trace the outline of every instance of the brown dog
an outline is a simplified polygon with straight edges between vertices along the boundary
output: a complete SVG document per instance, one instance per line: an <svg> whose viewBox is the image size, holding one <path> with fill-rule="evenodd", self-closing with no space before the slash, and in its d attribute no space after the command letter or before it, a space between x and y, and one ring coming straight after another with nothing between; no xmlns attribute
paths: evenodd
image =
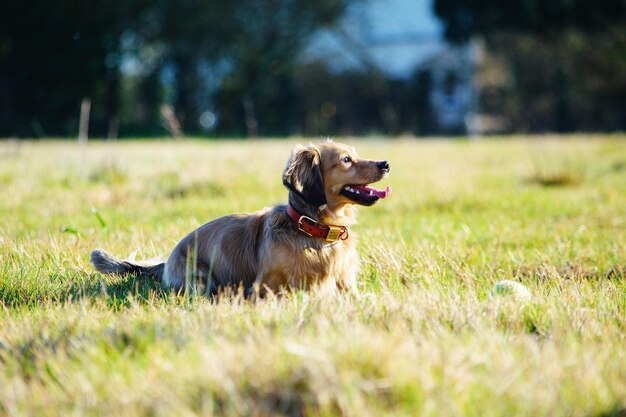
<svg viewBox="0 0 626 417"><path fill-rule="evenodd" d="M226 288L243 288L248 295L258 291L261 295L268 291L276 293L291 288L308 288L320 286L356 291L356 276L359 262L355 245L357 236L348 228L356 222L354 204L369 206L391 193L389 186L384 192L368 185L386 177L390 169L387 161L373 161L359 158L352 147L328 141L306 147L298 146L293 150L283 173L283 183L289 190L288 204L267 208L252 214L235 214L219 218L200 227L185 237L174 249L166 263L151 264L119 260L99 248L92 252L91 261L99 272L115 274L145 274L162 281L166 286L181 289L199 282L214 293Z"/></svg>

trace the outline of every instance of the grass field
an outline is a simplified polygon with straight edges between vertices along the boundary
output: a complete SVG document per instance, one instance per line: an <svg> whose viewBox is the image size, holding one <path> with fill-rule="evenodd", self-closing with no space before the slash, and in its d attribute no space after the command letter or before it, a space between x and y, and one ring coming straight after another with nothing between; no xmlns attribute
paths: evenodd
<svg viewBox="0 0 626 417"><path fill-rule="evenodd" d="M362 208L357 226L362 264L359 298L298 293L253 304L236 299L213 302L201 294L173 295L146 279L114 278L94 273L88 259L91 249L101 246L122 257L165 257L181 237L206 221L233 212L249 212L286 200L280 177L289 150L297 141L137 141L113 143L93 142L83 149L70 142L34 143L0 142L0 416L50 416L335 415L358 416L626 416L626 135L607 137L516 138L478 141L363 140L339 139L355 145L362 156L390 160L392 196L371 208ZM533 295L529 303L490 294L494 283L505 278L523 283Z"/></svg>

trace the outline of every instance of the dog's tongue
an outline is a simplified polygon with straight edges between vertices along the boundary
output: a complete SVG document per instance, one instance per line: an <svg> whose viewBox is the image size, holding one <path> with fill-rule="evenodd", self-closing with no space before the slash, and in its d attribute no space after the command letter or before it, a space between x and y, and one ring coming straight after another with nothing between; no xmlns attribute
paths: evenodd
<svg viewBox="0 0 626 417"><path fill-rule="evenodd" d="M360 185L356 186L352 186L353 189L357 189L358 190L362 193L366 195L368 195L372 194L382 199L387 197L387 196L391 194L392 190L391 187L387 186L385 190L381 190L376 188L369 185Z"/></svg>

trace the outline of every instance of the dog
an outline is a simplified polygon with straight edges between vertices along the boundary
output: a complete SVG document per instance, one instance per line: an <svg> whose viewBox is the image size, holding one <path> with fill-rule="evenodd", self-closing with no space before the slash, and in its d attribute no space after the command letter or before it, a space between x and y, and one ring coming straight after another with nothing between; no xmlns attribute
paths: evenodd
<svg viewBox="0 0 626 417"><path fill-rule="evenodd" d="M234 290L244 289L246 295L278 293L294 289L310 289L316 287L325 287L358 293L356 282L359 260L356 248L356 235L350 228L356 221L356 205L370 206L391 194L391 187L381 190L369 185L386 178L391 169L388 162L360 158L353 147L330 141L326 141L316 145L296 146L292 151L282 175L283 183L289 191L287 204L266 208L251 214L231 214L205 224L189 234L178 243L165 263L134 262L119 259L98 248L91 253L91 260L97 271L108 274L146 275L162 282L164 286L179 290L189 288L190 283L200 283L211 295L227 289Z"/></svg>

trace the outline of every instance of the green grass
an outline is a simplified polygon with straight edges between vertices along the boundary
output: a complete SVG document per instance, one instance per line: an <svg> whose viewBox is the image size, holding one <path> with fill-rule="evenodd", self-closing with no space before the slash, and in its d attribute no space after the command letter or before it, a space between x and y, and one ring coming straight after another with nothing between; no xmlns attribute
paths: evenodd
<svg viewBox="0 0 626 417"><path fill-rule="evenodd" d="M150 258L167 255L180 238L208 220L234 212L250 212L286 199L279 175L295 139L286 141L91 143L83 150L74 143L0 142L0 416L108 415L175 416L207 415L486 416L624 416L626 404L626 136L607 137L524 137L479 141L361 140L339 139L354 144L363 156L390 160L392 196L374 207L361 209L358 226L362 270L359 277L360 298L300 293L250 304L239 299L212 301L199 295L177 296L144 279L114 278L95 274L88 260L91 249L101 246L122 257ZM523 283L533 295L531 303L490 296L494 283L505 278Z"/></svg>

